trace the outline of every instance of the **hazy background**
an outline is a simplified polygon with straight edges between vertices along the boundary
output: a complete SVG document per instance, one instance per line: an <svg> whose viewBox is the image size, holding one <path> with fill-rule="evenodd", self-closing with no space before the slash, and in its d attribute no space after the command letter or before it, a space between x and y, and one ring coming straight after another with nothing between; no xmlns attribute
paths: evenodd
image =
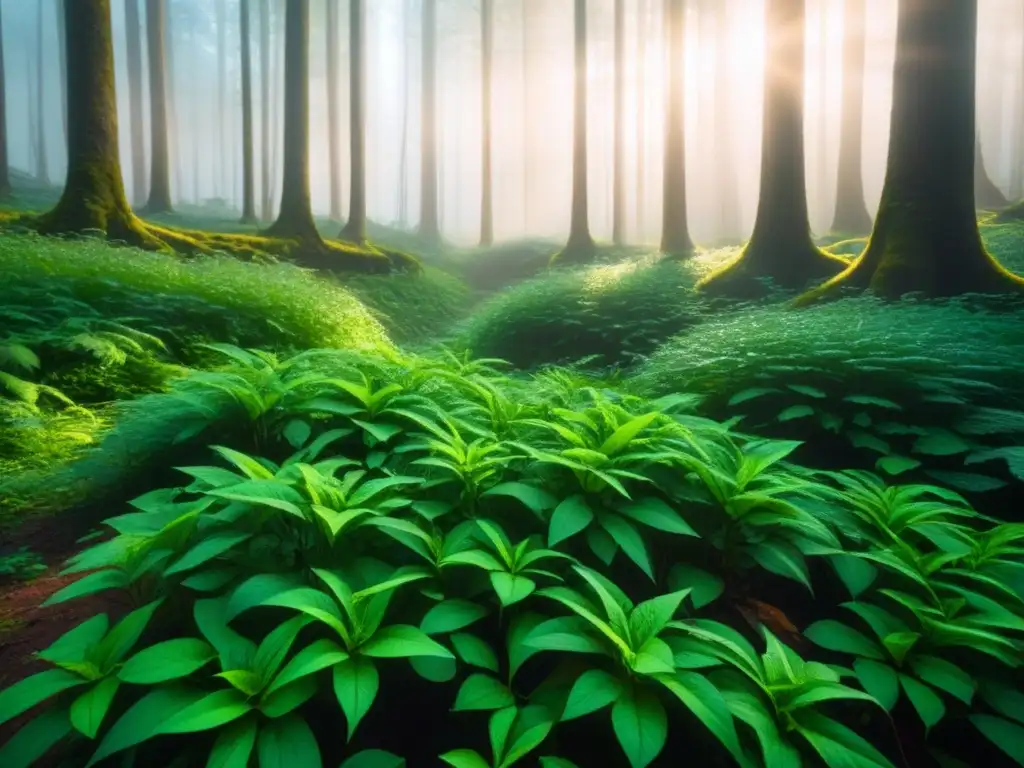
<svg viewBox="0 0 1024 768"><path fill-rule="evenodd" d="M494 100L495 235L499 240L529 235L564 236L569 226L572 120L572 0L496 0ZM741 234L749 234L755 213L760 159L764 3L760 0L687 0L687 165L691 230L696 240L706 242L724 235L721 211L729 189L722 174L735 173ZM257 201L260 197L260 60L258 0L226 0L226 97L219 99L217 0L167 0L173 65L172 188L176 202L198 202L219 198L237 207L241 192L239 1L251 3ZM421 0L367 0L368 57L367 142L369 218L398 224L405 167L407 219L416 222L418 203ZM446 238L467 244L478 238L481 152L479 0L438 0L439 127L442 225ZM58 0L2 0L10 160L14 168L37 175L40 161L31 126L37 118L36 94L42 86L47 178L56 185L62 183L65 163L57 16ZM660 230L665 56L661 20L662 0L626 0L626 150L627 230L630 241L656 241ZM1024 0L980 0L978 83L979 129L989 174L1006 194L1020 197L1024 114ZM843 0L808 0L806 107L807 184L812 228L824 233L832 219L838 154L842 64ZM588 0L590 221L595 238L610 238L612 193L613 0ZM881 192L887 146L897 0L866 0L868 18L864 126L864 176L868 208L874 210ZM311 0L311 168L314 211L325 214L329 211L325 0ZM130 196L131 168L123 0L112 0L122 161ZM278 195L284 1L269 0L274 9L271 88L278 124L271 127L274 194ZM347 0L340 0L342 177L347 206ZM710 2L725 2L728 21L723 34L716 30ZM42 9L42 78L36 66ZM718 70L717 46L724 46L725 71ZM723 88L727 102L716 115L715 100Z"/></svg>

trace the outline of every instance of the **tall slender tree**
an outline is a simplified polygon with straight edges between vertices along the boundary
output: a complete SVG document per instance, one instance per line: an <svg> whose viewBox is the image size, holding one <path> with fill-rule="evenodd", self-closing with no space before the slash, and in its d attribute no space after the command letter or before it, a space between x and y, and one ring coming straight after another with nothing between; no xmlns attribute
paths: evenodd
<svg viewBox="0 0 1024 768"><path fill-rule="evenodd" d="M661 250L666 253L680 255L692 252L693 244L689 233L687 210L685 159L684 100L685 78L684 64L685 47L685 6L675 0L665 0L664 5L668 66L665 158L664 162L663 215Z"/></svg>
<svg viewBox="0 0 1024 768"><path fill-rule="evenodd" d="M65 34L66 22L63 7L63 0L53 0L58 30L58 40L57 49L58 53L61 114L62 122L63 137L66 145L67 133L67 98L66 55Z"/></svg>
<svg viewBox="0 0 1024 768"><path fill-rule="evenodd" d="M144 203L148 191L147 186L146 154L144 132L143 66L140 17L138 0L124 0L129 91L129 113L132 180L132 200L139 204Z"/></svg>
<svg viewBox="0 0 1024 768"><path fill-rule="evenodd" d="M145 209L149 213L161 213L172 210L170 179L168 128L168 106L166 76L165 38L166 9L164 0L147 0L146 11L146 23L149 70L151 150L150 189Z"/></svg>
<svg viewBox="0 0 1024 768"><path fill-rule="evenodd" d="M36 131L36 177L45 183L49 183L49 172L46 133L47 122L45 108L45 76L44 3L39 1L37 5L36 44L36 121L35 125Z"/></svg>
<svg viewBox="0 0 1024 768"><path fill-rule="evenodd" d="M626 66L625 37L625 0L615 0L614 13L614 104L613 193L612 216L613 220L612 233L613 242L618 246L625 242L625 88Z"/></svg>
<svg viewBox="0 0 1024 768"><path fill-rule="evenodd" d="M217 0L216 8L218 84L217 82L218 107L214 112L217 122L216 148L219 160L214 177L214 196L227 200L230 195L228 179L228 161L230 154L225 135L229 110L227 100L227 7L226 0Z"/></svg>
<svg viewBox="0 0 1024 768"><path fill-rule="evenodd" d="M1024 280L1005 271L984 249L977 224L974 193L978 0L900 0L899 7L888 162L880 207L867 249L845 272L802 297L802 304L827 296L844 286L867 288L883 296L896 296L919 291L932 296L951 296L964 293L1021 292Z"/></svg>
<svg viewBox="0 0 1024 768"><path fill-rule="evenodd" d="M2 8L0 8L0 199L10 196L11 190L7 138L6 99L6 75L4 61L3 30Z"/></svg>
<svg viewBox="0 0 1024 768"><path fill-rule="evenodd" d="M976 136L974 155L974 185L976 204L980 209L994 209L1006 207L1008 203L1007 198L993 181L987 170L981 145L980 136Z"/></svg>
<svg viewBox="0 0 1024 768"><path fill-rule="evenodd" d="M724 292L745 295L764 292L758 278L768 278L784 288L800 288L810 280L832 275L842 270L846 262L823 252L815 246L811 238L807 205L804 150L805 0L766 0L766 54L761 176L758 209L752 238L738 257L703 280L698 287Z"/></svg>
<svg viewBox="0 0 1024 768"><path fill-rule="evenodd" d="M635 197L636 201L635 222L637 240L643 242L646 234L646 195L647 179L646 175L647 157L646 89L647 75L647 37L650 12L649 0L639 0L637 8L636 37L636 80L635 84L636 104L636 182Z"/></svg>
<svg viewBox="0 0 1024 768"><path fill-rule="evenodd" d="M403 45L401 46L403 63L401 129L399 168L399 211L398 216L400 225L404 228L408 226L409 180L409 111L411 71L411 64L410 48L412 44L412 5L411 0L403 0L402 13Z"/></svg>
<svg viewBox="0 0 1024 768"><path fill-rule="evenodd" d="M250 3L246 0L240 3L241 68L242 106L242 175L243 183L242 198L243 202L242 223L251 223L256 222L254 163L253 106Z"/></svg>
<svg viewBox="0 0 1024 768"><path fill-rule="evenodd" d="M733 111L731 103L730 66L733 56L729 32L729 5L727 0L713 0L711 7L714 23L715 45L715 83L714 106L716 173L719 189L718 197L720 237L724 243L737 243L741 240L740 201L735 151Z"/></svg>
<svg viewBox="0 0 1024 768"><path fill-rule="evenodd" d="M482 183L480 245L487 246L493 244L494 238L493 211L492 132L492 111L494 27L494 9L493 0L481 0L482 101Z"/></svg>
<svg viewBox="0 0 1024 768"><path fill-rule="evenodd" d="M339 74L339 55L340 44L339 21L339 0L327 0L326 32L327 58L327 85L329 168L330 206L330 217L336 221L341 221L343 216L342 205L341 156Z"/></svg>
<svg viewBox="0 0 1024 768"><path fill-rule="evenodd" d="M367 217L364 94L366 56L363 0L349 0L349 49L350 71L350 176L349 214L347 222L341 233L341 239L359 244L366 242Z"/></svg>
<svg viewBox="0 0 1024 768"><path fill-rule="evenodd" d="M835 232L861 234L870 231L872 222L866 206L863 185L862 153L864 74L866 54L865 26L866 18L865 0L845 0L843 56L843 82L839 164L835 212L831 229Z"/></svg>
<svg viewBox="0 0 1024 768"><path fill-rule="evenodd" d="M422 6L421 119L421 164L420 217L419 234L426 241L435 243L441 240L438 198L438 160L436 103L437 99L437 72L436 37L437 33L436 6L437 0L423 0Z"/></svg>
<svg viewBox="0 0 1024 768"><path fill-rule="evenodd" d="M271 71L270 30L270 0L261 0L259 18L260 52L261 124L261 205L260 210L263 221L270 221L272 214L272 194L270 176L271 171L270 148L270 75Z"/></svg>
<svg viewBox="0 0 1024 768"><path fill-rule="evenodd" d="M277 220L267 231L267 235L289 238L322 245L322 241L316 229L311 210L309 166L309 0L286 0L284 70L285 84L284 89L285 107L284 112L283 167L280 210Z"/></svg>
<svg viewBox="0 0 1024 768"><path fill-rule="evenodd" d="M533 105L531 99L532 89L531 85L532 77L531 15L530 10L533 6L525 1L520 3L521 49L521 92L522 96L521 111L521 131L522 145L521 157L523 165L523 181L522 185L523 199L522 204L524 232L529 233L531 229L531 202L533 175L531 157L533 137L532 132L532 123Z"/></svg>
<svg viewBox="0 0 1024 768"><path fill-rule="evenodd" d="M557 259L567 262L584 262L592 260L596 253L596 247L589 230L588 207L588 138L587 123L588 91L587 87L588 63L587 0L574 0L574 75L572 197L570 231L567 244Z"/></svg>

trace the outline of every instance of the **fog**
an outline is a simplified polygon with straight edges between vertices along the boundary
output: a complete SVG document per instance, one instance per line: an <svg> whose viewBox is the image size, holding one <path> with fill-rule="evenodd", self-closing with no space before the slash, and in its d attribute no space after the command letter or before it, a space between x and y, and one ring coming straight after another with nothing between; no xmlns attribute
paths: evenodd
<svg viewBox="0 0 1024 768"><path fill-rule="evenodd" d="M569 227L572 124L572 0L495 0L494 124L495 234L499 240L530 236L564 237ZM748 235L753 225L759 177L763 56L763 3L758 0L687 0L686 140L690 227L696 241L706 243ZM238 0L167 0L172 189L176 204L221 200L233 209L241 206L241 102ZM368 212L371 221L414 226L418 208L421 0L370 0L366 3ZM438 0L438 129L442 231L449 241L468 244L478 240L481 190L481 58L479 0ZM59 0L1 0L7 85L9 155L12 167L60 185L65 167ZM626 0L625 133L626 233L631 242L656 242L660 230L666 63L661 21L662 0ZM1024 126L1024 0L981 0L979 28L978 127L988 171L997 185L1012 198L1021 197ZM832 220L837 175L842 73L843 0L807 0L805 115L808 194L812 229L824 233ZM609 240L612 227L614 44L614 0L588 0L590 224L595 237ZM868 0L863 169L868 208L873 212L881 192L887 148L897 0ZM270 56L270 193L276 198L280 181L284 0L269 0L271 46L262 51L258 25L265 0L247 0L251 5L257 201L261 201L261 56ZM326 0L310 0L311 180L314 212L327 216L330 209L328 143ZM125 0L112 0L122 165L130 200L144 199L146 190L132 190ZM347 202L347 1L340 3L340 86L343 196ZM146 2L139 0L143 26Z"/></svg>

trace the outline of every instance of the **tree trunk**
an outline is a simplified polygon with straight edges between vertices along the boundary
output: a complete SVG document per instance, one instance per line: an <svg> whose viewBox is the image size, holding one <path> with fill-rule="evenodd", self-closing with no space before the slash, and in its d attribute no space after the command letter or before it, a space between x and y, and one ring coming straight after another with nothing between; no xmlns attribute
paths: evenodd
<svg viewBox="0 0 1024 768"><path fill-rule="evenodd" d="M436 106L436 0L423 0L422 31L422 58L421 73L422 79L421 102L421 170L420 220L419 234L425 240L431 243L439 242L441 238L440 231L438 201L437 129Z"/></svg>
<svg viewBox="0 0 1024 768"><path fill-rule="evenodd" d="M128 67L132 178L132 198L138 205L145 202L147 191L146 153L144 131L143 67L140 18L138 0L125 0L125 14Z"/></svg>
<svg viewBox="0 0 1024 768"><path fill-rule="evenodd" d="M559 256L560 260L568 262L584 262L592 260L596 253L596 247L589 230L588 211L587 81L588 72L587 37L587 0L575 0L574 7L574 117L572 206L569 238L565 248Z"/></svg>
<svg viewBox="0 0 1024 768"><path fill-rule="evenodd" d="M270 178L270 65L271 61L270 40L269 0L261 0L259 22L260 46L261 123L261 218L265 221L270 221L272 214L271 210L272 204Z"/></svg>
<svg viewBox="0 0 1024 768"><path fill-rule="evenodd" d="M67 133L67 83L66 68L67 55L65 43L66 31L66 22L63 9L63 0L54 0L58 31L58 50L59 72L60 94L61 114L63 135L66 147Z"/></svg>
<svg viewBox="0 0 1024 768"><path fill-rule="evenodd" d="M163 40L165 55L164 65L165 77L166 127L169 161L173 166L174 177L173 190L178 200L184 199L185 182L182 161L184 155L180 127L176 86L177 70L175 64L175 26L169 12L166 6L163 17L165 26Z"/></svg>
<svg viewBox="0 0 1024 768"><path fill-rule="evenodd" d="M366 55L363 0L349 0L350 118L350 207L348 220L340 235L343 240L359 244L365 243L367 218L364 97Z"/></svg>
<svg viewBox="0 0 1024 768"><path fill-rule="evenodd" d="M625 0L616 0L614 8L614 55L615 59L614 90L614 147L613 212L612 240L617 245L622 245L625 240L625 147L624 143L625 99Z"/></svg>
<svg viewBox="0 0 1024 768"><path fill-rule="evenodd" d="M663 207L663 220L661 246L662 252L675 255L687 254L693 250L693 244L688 230L686 188L684 110L685 73L684 68L685 42L685 6L676 0L665 0L664 6L667 50L669 59L666 104L666 138L664 166Z"/></svg>
<svg viewBox="0 0 1024 768"><path fill-rule="evenodd" d="M147 0L146 19L150 90L151 163L149 197L145 207L146 213L162 213L172 210L170 179L168 135L168 118L166 80L165 34L166 12L164 0ZM67 4L73 0L64 0Z"/></svg>
<svg viewBox="0 0 1024 768"><path fill-rule="evenodd" d="M492 0L481 0L482 70L482 186L480 245L491 246L494 240L493 221L492 121L492 86L494 38L493 21L494 6Z"/></svg>
<svg viewBox="0 0 1024 768"><path fill-rule="evenodd" d="M254 178L253 108L250 15L250 3L244 0L240 5L241 65L242 71L242 110L243 204L242 223L252 223L256 221Z"/></svg>
<svg viewBox="0 0 1024 768"><path fill-rule="evenodd" d="M736 164L734 134L734 124L730 99L729 68L733 57L730 48L730 37L728 7L725 1L712 3L715 26L716 43L715 58L716 83L714 101L716 137L717 174L719 185L720 240L726 243L739 243L742 238L740 215L740 200Z"/></svg>
<svg viewBox="0 0 1024 768"><path fill-rule="evenodd" d="M533 107L530 97L531 73L530 39L531 39L529 3L524 0L520 3L521 9L521 64L522 94L521 117L523 177L523 223L524 235L529 235L531 224L530 207L532 187L532 168L530 158L532 147L532 123L531 118Z"/></svg>
<svg viewBox="0 0 1024 768"><path fill-rule="evenodd" d="M270 89L270 160L269 164L270 182L268 188L270 196L270 208L272 209L274 200L273 191L277 186L277 173L280 167L279 158L281 147L281 131L283 126L282 105L283 99L280 93L283 85L275 73L282 72L284 67L282 59L286 46L278 39L283 33L283 26L276 0L271 0L269 17L272 37L272 53Z"/></svg>
<svg viewBox="0 0 1024 768"><path fill-rule="evenodd" d="M403 21L403 37L402 54L403 58L402 97L402 125L399 169L399 222L402 228L408 228L408 160L409 106L411 73L410 69L411 21L412 16L410 0L404 0L402 7Z"/></svg>
<svg viewBox="0 0 1024 768"><path fill-rule="evenodd" d="M287 0L285 22L284 98L285 96L282 189L279 215L275 223L266 231L269 236L291 238L314 243L322 243L315 226L311 210L309 175L309 56L309 0Z"/></svg>
<svg viewBox="0 0 1024 768"><path fill-rule="evenodd" d="M865 54L865 25L866 19L865 0L845 0L843 59L843 97L841 123L840 150L836 204L832 232L860 235L870 231L872 222L866 206L863 187L862 152L862 137Z"/></svg>
<svg viewBox="0 0 1024 768"><path fill-rule="evenodd" d="M200 134L205 134L205 129L200 122L204 116L198 93L192 102L193 115L191 115L192 123L191 139L192 159L192 199L195 205L201 204L200 181ZM189 43L191 50L191 55L187 56L187 65L186 69L188 81L198 83L200 76L198 68L199 48L197 37L197 25L194 19L189 32Z"/></svg>
<svg viewBox="0 0 1024 768"><path fill-rule="evenodd" d="M986 253L979 234L974 201L974 185L977 1L900 0L888 163L881 203L867 250L844 273L804 296L800 302L809 303L847 285L870 289L889 298L917 291L940 297L976 292L1019 292L1024 282L1004 270Z"/></svg>
<svg viewBox="0 0 1024 768"><path fill-rule="evenodd" d="M36 112L37 116L36 125L36 177L45 184L49 184L49 173L46 134L47 121L45 111L45 83L44 8L44 4L41 0L37 0L37 14L36 67L37 82L36 97Z"/></svg>
<svg viewBox="0 0 1024 768"><path fill-rule="evenodd" d="M6 101L6 79L4 59L2 10L0 8L0 199L8 197L11 192L7 138Z"/></svg>
<svg viewBox="0 0 1024 768"><path fill-rule="evenodd" d="M980 139L977 135L975 139L974 162L974 186L976 201L976 206L980 209L996 209L1006 207L1009 203L1006 197L991 179L985 166Z"/></svg>
<svg viewBox="0 0 1024 768"><path fill-rule="evenodd" d="M339 77L338 78L340 41L339 28L339 0L327 0L326 34L327 60L327 87L329 162L330 208L330 218L335 221L343 221L341 170L341 161Z"/></svg>
<svg viewBox="0 0 1024 768"><path fill-rule="evenodd" d="M805 69L805 0L767 0L765 82L761 174L758 210L751 240L739 257L701 282L699 286L740 295L758 295L766 290L758 279L767 278L783 288L800 288L810 280L835 274L845 267L845 260L825 254L814 245L810 233L806 192L803 112Z"/></svg>
<svg viewBox="0 0 1024 768"><path fill-rule="evenodd" d="M45 233L70 233L98 230L104 231L109 238L140 245L152 245L153 241L131 212L124 191L119 160L110 0L64 0L66 31L69 133L67 174L63 193L55 208L38 219L39 229Z"/></svg>
<svg viewBox="0 0 1024 768"><path fill-rule="evenodd" d="M228 167L229 152L225 136L228 110L227 95L227 47L226 36L227 14L226 0L217 0L216 11L217 36L218 84L218 108L214 110L217 118L217 129L216 146L219 157L219 172L216 176L214 187L214 197L225 199L229 198Z"/></svg>
<svg viewBox="0 0 1024 768"><path fill-rule="evenodd" d="M635 215L636 237L638 242L644 242L646 235L646 184L647 145L646 106L646 61L647 25L649 14L648 0L640 0L637 11L636 72L637 143L636 186L636 211Z"/></svg>

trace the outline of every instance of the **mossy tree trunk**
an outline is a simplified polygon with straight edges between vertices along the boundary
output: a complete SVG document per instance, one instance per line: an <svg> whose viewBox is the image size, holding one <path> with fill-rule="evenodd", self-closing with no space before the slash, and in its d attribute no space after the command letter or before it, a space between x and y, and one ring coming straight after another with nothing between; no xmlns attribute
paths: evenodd
<svg viewBox="0 0 1024 768"><path fill-rule="evenodd" d="M343 217L342 200L341 160L339 76L338 78L340 41L339 24L340 19L339 8L340 0L327 0L326 32L327 60L327 88L329 160L330 212L331 220L341 221Z"/></svg>
<svg viewBox="0 0 1024 768"><path fill-rule="evenodd" d="M1019 292L1024 282L1001 268L984 249L977 225L974 194L977 0L900 0L888 163L880 207L867 250L844 273L801 298L802 305L824 297L845 286L867 288L883 296L896 297L914 291L937 297L977 292L986 293Z"/></svg>
<svg viewBox="0 0 1024 768"><path fill-rule="evenodd" d="M491 246L494 240L493 219L492 127L492 88L494 33L493 24L494 0L481 0L481 50L482 110L481 121L482 143L482 180L480 242L481 246Z"/></svg>
<svg viewBox="0 0 1024 768"><path fill-rule="evenodd" d="M419 235L429 242L437 242L441 240L438 199L438 181L436 91L436 0L423 0L421 38L422 42L421 83L421 163L420 218Z"/></svg>
<svg viewBox="0 0 1024 768"><path fill-rule="evenodd" d="M166 8L164 0L147 0L146 13L147 44L149 64L151 151L150 190L145 212L160 213L172 210L170 179L168 127L168 104L167 97L165 41Z"/></svg>
<svg viewBox="0 0 1024 768"><path fill-rule="evenodd" d="M147 193L146 153L144 133L143 64L141 36L141 27L138 0L124 0L129 92L130 133L132 176L132 199L138 204L144 204Z"/></svg>
<svg viewBox="0 0 1024 768"><path fill-rule="evenodd" d="M58 42L57 46L61 112L62 128L62 136L66 147L68 125L67 124L67 53L65 44L66 32L66 22L63 10L63 0L55 0L58 32Z"/></svg>
<svg viewBox="0 0 1024 768"><path fill-rule="evenodd" d="M131 211L125 195L119 160L110 0L65 0L69 129L67 176L62 196L54 209L40 217L37 225L43 233L74 233L100 229L110 238L140 245L154 245L153 241Z"/></svg>
<svg viewBox="0 0 1024 768"><path fill-rule="evenodd" d="M613 212L612 240L615 245L622 245L625 241L625 137L624 133L625 119L625 0L615 0L614 13L614 56L615 62L614 85L614 144Z"/></svg>
<svg viewBox="0 0 1024 768"><path fill-rule="evenodd" d="M991 179L986 168L980 138L976 136L975 143L974 166L974 177L975 203L978 208L987 210L1007 207L1009 203L1006 197Z"/></svg>
<svg viewBox="0 0 1024 768"><path fill-rule="evenodd" d="M6 77L4 63L2 10L0 8L0 198L6 198L11 191L7 142L6 97Z"/></svg>
<svg viewBox="0 0 1024 768"><path fill-rule="evenodd" d="M668 65L665 153L663 174L663 216L661 246L662 253L682 255L693 251L693 245L688 228L686 188L684 109L685 73L684 69L685 39L685 6L675 0L664 0L666 46Z"/></svg>
<svg viewBox="0 0 1024 768"><path fill-rule="evenodd" d="M740 295L763 292L757 279L766 277L783 288L800 288L809 281L838 273L847 262L826 254L814 245L810 232L806 191L804 124L805 39L805 0L767 0L765 81L761 173L758 210L751 239L739 257L701 282L700 287Z"/></svg>
<svg viewBox="0 0 1024 768"><path fill-rule="evenodd" d="M316 229L311 210L309 170L309 97L308 87L309 59L309 0L287 0L285 26L284 95L285 99L283 149L283 167L280 208L277 220L266 232L270 236L289 238L316 243L322 242Z"/></svg>
<svg viewBox="0 0 1024 768"><path fill-rule="evenodd" d="M364 94L365 78L365 30L363 0L349 0L350 74L350 204L348 220L340 235L343 240L359 244L366 242L367 219Z"/></svg>
<svg viewBox="0 0 1024 768"><path fill-rule="evenodd" d="M45 112L45 56L44 33L44 12L45 3L40 0L37 7L36 42L36 73L37 77L35 97L37 118L36 123L36 175L38 179L47 184L49 183L49 173L46 134L46 127L48 123Z"/></svg>
<svg viewBox="0 0 1024 768"><path fill-rule="evenodd" d="M596 247L589 230L588 209L588 145L587 112L588 99L587 88L588 67L587 38L587 0L574 0L574 109L572 197L570 231L566 246L558 258L567 262L584 262L592 260L596 253Z"/></svg>
<svg viewBox="0 0 1024 768"><path fill-rule="evenodd" d="M243 187L242 192L243 204L242 223L252 223L256 221L254 171L253 108L251 38L250 2L241 2L240 7L240 21L242 85L242 127Z"/></svg>
<svg viewBox="0 0 1024 768"><path fill-rule="evenodd" d="M872 220L866 206L863 185L862 152L865 52L865 25L866 19L865 0L845 0L843 56L843 83L839 165L836 204L831 231L852 234L863 234L871 231Z"/></svg>

